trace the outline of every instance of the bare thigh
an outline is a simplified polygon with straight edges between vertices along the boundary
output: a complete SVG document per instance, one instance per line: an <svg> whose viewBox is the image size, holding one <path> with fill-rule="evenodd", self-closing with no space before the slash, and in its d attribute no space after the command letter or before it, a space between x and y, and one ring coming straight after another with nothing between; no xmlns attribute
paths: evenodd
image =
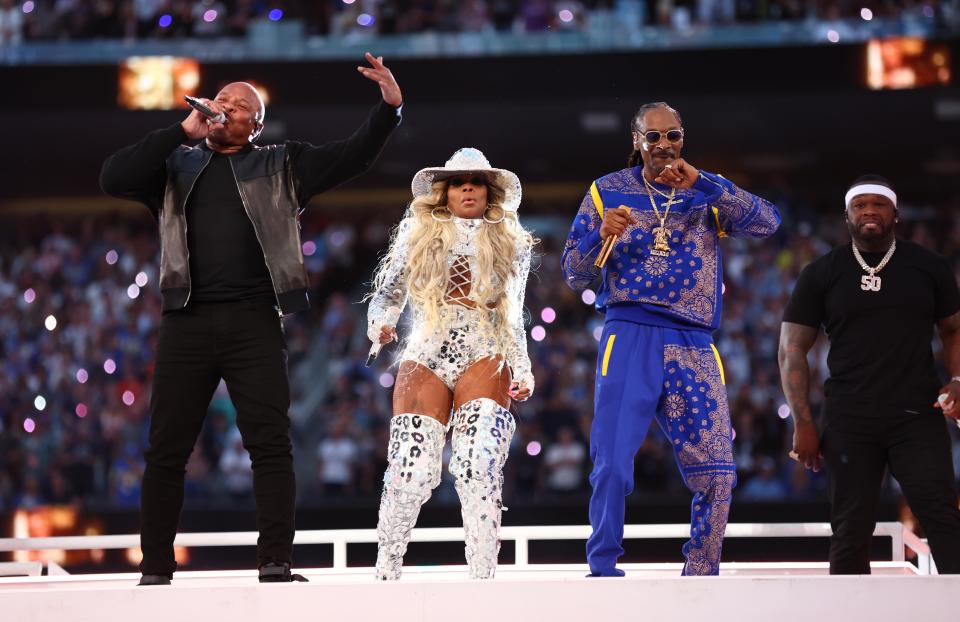
<svg viewBox="0 0 960 622"><path fill-rule="evenodd" d="M502 357L498 356L481 358L467 368L457 381L454 391L454 408L458 408L465 403L475 399L484 398L492 399L505 408L509 408L510 404L509 390L511 381L510 371L507 365L502 363Z"/></svg>
<svg viewBox="0 0 960 622"><path fill-rule="evenodd" d="M452 402L452 395L446 384L427 368L413 361L406 360L401 362L398 372L393 395L393 410L394 416L402 414L418 414L428 416L438 421L443 425L447 425L450 415Z"/></svg>

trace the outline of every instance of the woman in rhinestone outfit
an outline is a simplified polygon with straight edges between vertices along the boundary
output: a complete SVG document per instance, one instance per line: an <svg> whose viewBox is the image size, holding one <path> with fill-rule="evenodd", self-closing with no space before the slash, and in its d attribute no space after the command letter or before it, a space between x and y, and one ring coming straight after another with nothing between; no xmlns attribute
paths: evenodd
<svg viewBox="0 0 960 622"><path fill-rule="evenodd" d="M394 234L389 251L376 272L368 313L368 336L375 345L396 340L396 320L409 300L413 314L410 333L404 340L393 400L388 457L378 523L379 545L376 572L378 580L399 579L403 557L421 506L439 483L447 428L452 429L452 453L449 466L462 507L467 561L471 578L492 579L496 568L502 507L502 471L516 423L508 410L511 400L526 400L534 388L523 323L523 300L534 238L519 224L516 213L521 199L521 185L515 173L493 167L479 149L460 148L443 167L423 169L412 180L413 201Z"/></svg>

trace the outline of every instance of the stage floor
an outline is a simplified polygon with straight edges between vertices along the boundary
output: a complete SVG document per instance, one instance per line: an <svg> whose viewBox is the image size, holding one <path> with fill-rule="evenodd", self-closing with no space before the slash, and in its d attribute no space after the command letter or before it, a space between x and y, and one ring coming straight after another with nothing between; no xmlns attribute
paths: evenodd
<svg viewBox="0 0 960 622"><path fill-rule="evenodd" d="M377 583L370 568L328 569L297 569L310 583L259 585L255 571L178 572L172 586L136 587L137 573L0 578L0 617L5 622L130 622L163 622L187 616L194 622L241 622L259 620L371 620L449 622L507 620L534 622L655 619L659 617L762 622L857 620L956 621L960 616L955 597L960 591L960 577L918 575L911 564L900 562L875 562L872 576L829 577L825 563L729 563L722 566L720 578L680 578L681 564L623 564L626 578L587 578L585 565L539 565L516 569L508 565L501 566L494 581L470 581L463 566L409 567L399 582Z"/></svg>

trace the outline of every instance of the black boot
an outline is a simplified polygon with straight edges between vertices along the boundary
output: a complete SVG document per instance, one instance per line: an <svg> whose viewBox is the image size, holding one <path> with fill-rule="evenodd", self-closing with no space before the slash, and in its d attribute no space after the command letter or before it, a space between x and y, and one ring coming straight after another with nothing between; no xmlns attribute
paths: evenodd
<svg viewBox="0 0 960 622"><path fill-rule="evenodd" d="M172 583L170 575L143 574L137 586L169 585Z"/></svg>
<svg viewBox="0 0 960 622"><path fill-rule="evenodd" d="M259 567L259 582L263 583L278 582L291 582L293 581L306 582L309 581L301 575L291 573L289 562L269 562Z"/></svg>

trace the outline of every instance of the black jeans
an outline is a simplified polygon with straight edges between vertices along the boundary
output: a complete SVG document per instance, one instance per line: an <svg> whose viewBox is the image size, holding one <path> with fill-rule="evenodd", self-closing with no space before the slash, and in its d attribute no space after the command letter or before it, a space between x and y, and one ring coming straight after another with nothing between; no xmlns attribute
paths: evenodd
<svg viewBox="0 0 960 622"><path fill-rule="evenodd" d="M237 421L244 445L251 455L259 535L257 553L258 566L271 561L290 562L294 532L295 489L288 411L290 402L285 339L277 312L266 302L240 302L211 304L190 304L186 309L165 313L161 320L150 408L151 414L149 441L141 497L141 545L143 552L141 573L171 575L176 569L173 546L183 502L185 466L194 447L213 394L222 377L237 411Z"/></svg>
<svg viewBox="0 0 960 622"><path fill-rule="evenodd" d="M960 574L960 514L951 461L950 442L943 415L931 413L872 417L833 413L824 427L821 442L821 449L826 462L830 481L831 521L833 530L829 556L831 574L870 574L869 553L885 468L889 466L891 474L897 479L908 503L926 533L934 559L941 574Z"/></svg>

